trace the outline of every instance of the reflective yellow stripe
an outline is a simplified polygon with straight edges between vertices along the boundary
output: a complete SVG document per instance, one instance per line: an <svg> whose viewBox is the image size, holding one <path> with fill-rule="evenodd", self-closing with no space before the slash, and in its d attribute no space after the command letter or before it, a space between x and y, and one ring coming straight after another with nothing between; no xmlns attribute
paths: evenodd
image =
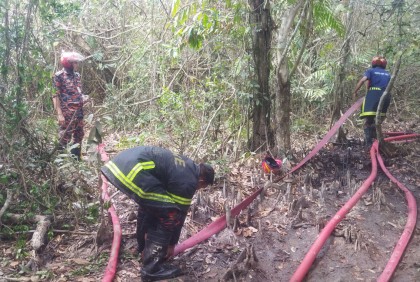
<svg viewBox="0 0 420 282"><path fill-rule="evenodd" d="M359 115L361 116L376 116L376 112L364 112ZM385 113L381 113L381 116L386 116L386 115Z"/></svg>
<svg viewBox="0 0 420 282"><path fill-rule="evenodd" d="M190 205L192 200L187 198L184 198L168 192L169 196L170 194L173 199L174 197L175 202L176 202L183 205Z"/></svg>
<svg viewBox="0 0 420 282"><path fill-rule="evenodd" d="M379 87L370 87L369 90L383 90Z"/></svg>
<svg viewBox="0 0 420 282"><path fill-rule="evenodd" d="M192 200L187 198L185 198L169 193L168 192L169 196L161 194L149 192L144 191L134 183L133 183L131 179L124 175L115 164L111 160L105 165L120 182L137 195L141 198L149 200L153 200L162 202L173 203L177 203L183 205L190 205ZM138 164L130 171L129 175L134 179L136 173L133 171L139 171L143 169L150 169L155 167L155 165L152 161Z"/></svg>
<svg viewBox="0 0 420 282"><path fill-rule="evenodd" d="M138 173L140 171L144 169L146 170L148 169L152 169L156 166L155 165L153 161L148 161L150 162L144 162L136 164L134 167L127 176L127 178L131 181L133 181L135 177Z"/></svg>

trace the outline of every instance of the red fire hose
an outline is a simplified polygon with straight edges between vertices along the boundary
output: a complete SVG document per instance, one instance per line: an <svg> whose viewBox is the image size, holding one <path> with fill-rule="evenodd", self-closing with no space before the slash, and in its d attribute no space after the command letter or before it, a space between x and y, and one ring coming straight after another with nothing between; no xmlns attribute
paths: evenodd
<svg viewBox="0 0 420 282"><path fill-rule="evenodd" d="M377 174L377 163L375 155L377 146L377 142L376 140L370 151L370 155L372 162L372 170L370 175L358 190L353 196L335 215L327 224L322 230L316 240L313 244L296 271L295 272L290 281L302 281L306 275L315 259L325 242L338 224L363 195L368 189L375 178Z"/></svg>
<svg viewBox="0 0 420 282"><path fill-rule="evenodd" d="M105 282L109 282L113 281L114 275L115 277L118 262L118 258L119 252L122 233L121 228L117 214L112 203L108 210L109 214L110 213L113 225L113 240L109 259L102 281ZM106 178L101 174L102 186L101 184L102 194L102 198L104 202L111 201L107 191L108 189L108 183ZM105 145L101 144L97 146L97 150L101 156L101 160L106 163L109 159L109 158L104 149Z"/></svg>
<svg viewBox="0 0 420 282"><path fill-rule="evenodd" d="M185 241L175 247L174 255L176 255L197 244L209 238L213 235L223 230L226 226L226 219L225 215L224 215L215 221L199 232ZM336 132L340 126L344 123L349 116L361 106L363 99L364 98L360 98L352 107L348 109L345 113L334 125L324 137L306 157L286 174L282 178L292 173L297 170L301 167L309 160L327 143ZM251 203L257 196L262 190L262 187L231 210L232 217L238 215L240 211Z"/></svg>
<svg viewBox="0 0 420 282"><path fill-rule="evenodd" d="M176 255L209 238L226 227L226 216L224 215L193 236L175 247L174 254ZM339 119L326 135L308 155L297 165L288 172L284 177L292 173L300 168L320 150L324 146L351 114L359 108L364 98L360 98L352 107L348 109L344 115ZM114 237L111 254L104 276L103 281L111 281L115 275L117 263L119 247L120 247L121 233L119 222L114 209L111 206L112 210L111 216L115 214L115 219L114 230L118 225L118 230L114 232ZM251 203L261 192L264 188L260 188L242 202L232 209L231 214L234 216L238 215L240 211ZM106 162L109 159L104 149L104 145L100 144L96 150L102 155L102 161ZM101 190L106 191L108 186L103 186ZM107 181L102 181L107 185ZM113 224L114 222L114 216L113 219Z"/></svg>
<svg viewBox="0 0 420 282"><path fill-rule="evenodd" d="M408 215L406 224L403 232L393 251L389 260L382 273L379 277L377 281L380 282L384 282L389 281L395 270L401 258L404 251L407 246L416 225L417 215L417 207L415 198L411 192L400 182L391 174L385 166L383 160L381 156L378 151L377 157L380 165L383 171L388 177L393 182L405 193L405 197L407 202L408 211ZM392 141L397 140L400 138L404 138L419 137L420 135L414 134L406 135L395 137L386 138L385 141Z"/></svg>
<svg viewBox="0 0 420 282"><path fill-rule="evenodd" d="M174 255L176 255L207 239L218 232L222 230L226 227L226 216L224 215L193 236L183 242L175 247ZM114 208L111 206L109 209L114 226L114 238L110 258L102 281L112 281L113 277L115 276L119 249L120 248L121 232L119 221ZM301 167L319 151L329 140L350 115L359 108L364 98L361 98L341 117L317 145L301 162L289 171L285 176L292 173ZM234 216L238 215L240 211L250 204L261 192L264 188L260 188L238 205L232 209L231 214ZM104 149L104 145L102 144L98 146L98 151L100 152L103 161L108 161L108 157ZM104 200L109 200L106 190L107 190L107 182L104 177L102 187ZM346 209L350 210L350 206L346 206L341 209ZM390 135L399 135L397 133L389 134ZM375 171L376 169L376 159L375 161ZM335 223L331 223L332 226Z"/></svg>
<svg viewBox="0 0 420 282"><path fill-rule="evenodd" d="M388 172L383 164L378 148L378 143L376 140L370 149L370 154L372 162L372 171L370 175L355 194L336 214L328 223L321 232L316 240L293 275L290 281L302 281L306 275L320 250L336 226L356 203L367 190L375 178L377 173L377 157L384 172L405 192L408 204L409 211L408 220L404 231L385 269L380 277L380 281L388 281L392 275L411 236L413 230L416 223L417 211L415 200L411 193ZM420 137L420 134L410 134L408 135L397 136L386 138L385 141L395 141L407 139L411 139Z"/></svg>

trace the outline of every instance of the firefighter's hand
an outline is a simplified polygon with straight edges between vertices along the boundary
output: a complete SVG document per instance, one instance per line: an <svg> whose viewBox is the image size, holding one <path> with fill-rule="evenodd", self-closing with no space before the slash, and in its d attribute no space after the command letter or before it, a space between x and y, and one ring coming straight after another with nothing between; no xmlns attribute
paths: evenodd
<svg viewBox="0 0 420 282"><path fill-rule="evenodd" d="M65 121L64 116L62 114L58 114L58 121L59 125L63 125Z"/></svg>
<svg viewBox="0 0 420 282"><path fill-rule="evenodd" d="M165 259L168 259L174 255L174 251L175 245L169 245L168 248L167 253L165 257Z"/></svg>

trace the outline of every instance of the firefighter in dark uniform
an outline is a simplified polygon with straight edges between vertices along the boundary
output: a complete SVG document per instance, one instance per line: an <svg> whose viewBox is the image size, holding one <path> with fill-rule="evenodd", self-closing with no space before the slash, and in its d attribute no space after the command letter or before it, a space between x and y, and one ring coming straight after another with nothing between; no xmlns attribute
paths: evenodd
<svg viewBox="0 0 420 282"><path fill-rule="evenodd" d="M181 269L163 262L173 255L174 247L177 243L191 202L196 190L213 184L214 178L214 169L209 165L204 163L196 164L189 158L176 155L164 148L149 146L140 146L123 151L118 154L101 169L102 173L113 185L132 199L139 205L137 223L137 238L139 252L143 252L143 265L141 274L144 281L154 281L176 277L182 274Z"/></svg>
<svg viewBox="0 0 420 282"><path fill-rule="evenodd" d="M81 158L81 146L84 135L84 123L83 104L88 98L88 96L83 94L80 74L76 72L78 63L84 60L84 58L81 54L74 52L63 52L60 59L60 62L63 67L63 69L54 74L53 80L53 84L56 89L56 93L53 97L53 104L58 116L59 130L59 143L60 149L64 148L73 140L73 144L79 144L78 147L72 148L71 152L79 161Z"/></svg>
<svg viewBox="0 0 420 282"><path fill-rule="evenodd" d="M376 135L375 118L380 99L384 92L391 78L390 73L386 69L387 61L384 57L376 56L372 60L372 68L367 70L357 84L353 95L353 99L357 99L357 92L366 81L368 81L367 88L367 93L362 106L360 117L365 119L364 131L365 135L365 143L367 146L371 146ZM391 100L390 96L384 101L384 102L381 114L381 118L384 119Z"/></svg>

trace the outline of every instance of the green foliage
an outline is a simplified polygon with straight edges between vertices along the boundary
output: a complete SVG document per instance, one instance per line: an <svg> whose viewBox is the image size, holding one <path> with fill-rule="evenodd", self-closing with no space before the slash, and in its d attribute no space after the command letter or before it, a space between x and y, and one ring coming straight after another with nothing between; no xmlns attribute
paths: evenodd
<svg viewBox="0 0 420 282"><path fill-rule="evenodd" d="M313 16L315 20L315 29L319 32L323 32L333 30L340 36L344 35L345 28L339 19L337 19L330 7L332 6L329 0L323 0L321 1L314 1L313 10Z"/></svg>
<svg viewBox="0 0 420 282"><path fill-rule="evenodd" d="M31 211L36 212L40 212L41 207L38 203L42 203L42 208L43 214L53 214L56 209L56 205L58 204L60 200L58 196L51 192L51 186L49 180L40 185L33 183L31 188L29 192L33 198L31 202Z"/></svg>
<svg viewBox="0 0 420 282"><path fill-rule="evenodd" d="M81 3L74 2L70 2L64 3L61 1L54 0L52 1L41 0L39 3L39 8L41 19L47 22L51 22L55 19L60 18L64 18L72 16L76 16L80 13L81 9Z"/></svg>
<svg viewBox="0 0 420 282"><path fill-rule="evenodd" d="M143 132L138 135L134 136L124 136L120 139L118 144L116 145L117 147L118 148L122 150L133 147L138 146L145 144L145 141L147 137L147 132Z"/></svg>
<svg viewBox="0 0 420 282"><path fill-rule="evenodd" d="M295 117L297 118L293 119L292 128L293 132L298 133L308 132L312 132L316 131L316 130L319 125L313 123L313 122L311 119L311 117Z"/></svg>
<svg viewBox="0 0 420 282"><path fill-rule="evenodd" d="M109 253L103 252L96 257L92 257L89 264L81 266L80 267L76 269L71 271L70 274L72 276L85 276L91 273L93 273L99 271L108 260L109 258Z"/></svg>
<svg viewBox="0 0 420 282"><path fill-rule="evenodd" d="M91 223L94 224L98 222L98 220L100 213L100 209L98 204L91 204L93 205L89 205L87 211L86 220ZM104 205L105 207L105 202Z"/></svg>
<svg viewBox="0 0 420 282"><path fill-rule="evenodd" d="M27 257L29 255L25 248L26 244L26 236L18 236L18 238L16 242L15 251L15 259L23 259ZM27 229L25 228L26 230L24 231L27 231Z"/></svg>

